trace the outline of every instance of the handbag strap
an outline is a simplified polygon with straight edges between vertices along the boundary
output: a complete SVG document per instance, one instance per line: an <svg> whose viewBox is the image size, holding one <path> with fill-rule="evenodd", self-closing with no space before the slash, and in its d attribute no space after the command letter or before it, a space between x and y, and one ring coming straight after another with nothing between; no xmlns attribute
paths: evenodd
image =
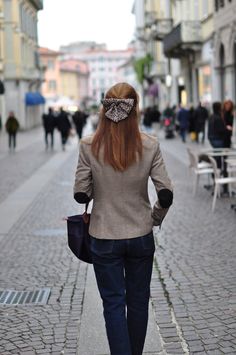
<svg viewBox="0 0 236 355"><path fill-rule="evenodd" d="M83 219L86 224L90 223L89 222L89 215L87 213L89 203L86 203L85 207L85 211L83 215Z"/></svg>

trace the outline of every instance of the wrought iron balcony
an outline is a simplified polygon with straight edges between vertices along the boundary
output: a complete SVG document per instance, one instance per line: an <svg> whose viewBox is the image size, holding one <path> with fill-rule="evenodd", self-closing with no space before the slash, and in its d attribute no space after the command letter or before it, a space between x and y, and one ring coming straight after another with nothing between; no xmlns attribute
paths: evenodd
<svg viewBox="0 0 236 355"><path fill-rule="evenodd" d="M169 57L176 58L186 55L190 52L194 51L199 50L201 43L201 25L199 21L184 21L180 23L180 24L173 28L171 32L166 35L163 40L164 50L165 55Z"/></svg>

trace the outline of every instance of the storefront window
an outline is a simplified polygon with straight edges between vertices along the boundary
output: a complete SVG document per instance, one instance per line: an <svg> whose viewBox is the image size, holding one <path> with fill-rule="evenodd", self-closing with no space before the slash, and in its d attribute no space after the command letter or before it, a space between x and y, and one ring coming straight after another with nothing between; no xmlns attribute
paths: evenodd
<svg viewBox="0 0 236 355"><path fill-rule="evenodd" d="M211 78L211 67L208 65L206 65L199 68L198 76L198 80L199 86L198 85L199 91L199 98L201 102L208 103L208 104L211 103L212 99L212 95Z"/></svg>

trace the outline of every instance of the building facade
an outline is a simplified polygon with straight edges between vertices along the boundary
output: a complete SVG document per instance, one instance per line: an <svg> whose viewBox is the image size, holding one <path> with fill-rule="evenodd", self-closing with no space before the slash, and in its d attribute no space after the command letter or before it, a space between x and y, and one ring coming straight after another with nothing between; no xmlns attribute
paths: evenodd
<svg viewBox="0 0 236 355"><path fill-rule="evenodd" d="M187 106L196 106L200 101L211 109L212 102L230 99L236 104L236 0L134 0L134 11L136 18L136 40L137 46L140 50L139 55L150 52L154 58L154 72L150 72L158 84L160 90L159 97L160 106L168 100L172 104L180 103ZM163 76L158 75L158 63L164 62Z"/></svg>
<svg viewBox="0 0 236 355"><path fill-rule="evenodd" d="M88 67L89 74L88 85L88 98L91 105L95 104L95 105L99 104L106 90L116 83L117 83L118 79L118 74L117 72L118 68L128 60L129 60L133 53L133 49L131 48L124 50L107 50L105 44L97 44L93 42L79 42L61 47L61 51L63 48L63 59L77 59L87 63Z"/></svg>
<svg viewBox="0 0 236 355"><path fill-rule="evenodd" d="M88 64L90 75L89 74L88 92L89 96L94 104L99 104L105 93L110 87L118 82L118 75L117 71L119 67L123 64L131 57L133 50L131 49L129 50L91 50L79 55L79 58L87 62Z"/></svg>
<svg viewBox="0 0 236 355"><path fill-rule="evenodd" d="M42 86L42 93L46 100L45 110L47 110L50 106L58 108L61 106L81 106L85 108L87 104L88 94L88 82L89 72L87 63L84 62L77 59L62 59L61 56L63 53L42 47L39 49L41 66L44 68L44 80Z"/></svg>
<svg viewBox="0 0 236 355"><path fill-rule="evenodd" d="M3 35L2 42L3 68L5 92L5 112L4 117L10 111L14 111L22 129L27 129L38 125L41 121L42 108L44 100L40 92L42 77L38 53L37 16L38 11L43 9L43 1L39 0L5 0L0 3L2 3Z"/></svg>
<svg viewBox="0 0 236 355"><path fill-rule="evenodd" d="M60 52L49 49L44 47L40 47L39 50L40 59L41 67L42 67L44 72L44 76L42 86L42 93L46 100L47 105L49 105L54 102L58 100L61 83L60 78L60 62L59 60Z"/></svg>
<svg viewBox="0 0 236 355"><path fill-rule="evenodd" d="M61 83L59 93L62 96L70 98L75 104L75 106L78 106L84 109L87 107L88 97L89 72L87 63L76 59L68 59L60 61L60 81Z"/></svg>
<svg viewBox="0 0 236 355"><path fill-rule="evenodd" d="M236 14L236 2L233 0L220 1L216 0L214 4L214 76L213 95L215 100L219 100L232 99L236 104Z"/></svg>

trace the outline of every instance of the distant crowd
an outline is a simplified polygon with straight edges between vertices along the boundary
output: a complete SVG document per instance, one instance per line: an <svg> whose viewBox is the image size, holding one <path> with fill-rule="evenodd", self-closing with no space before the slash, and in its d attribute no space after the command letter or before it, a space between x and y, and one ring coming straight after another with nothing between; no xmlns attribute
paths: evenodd
<svg viewBox="0 0 236 355"><path fill-rule="evenodd" d="M234 105L231 100L226 100L223 104L220 102L213 102L211 113L200 101L197 107L185 108L183 105L175 106L168 105L161 113L157 106L147 107L142 113L142 124L147 131L156 130L160 127L164 129L166 138L172 138L179 134L184 143L188 134L191 140L197 143L204 143L207 131L210 144L215 148L230 148L233 128L234 114ZM73 114L69 113L62 108L58 112L54 112L53 108L49 108L47 113L43 114L42 119L45 135L45 149L54 148L54 133L56 129L60 132L62 149L65 150L66 144L70 135L78 134L79 141L82 137L84 128L87 122L88 115L94 131L98 124L98 114L94 112L90 113L78 109ZM14 151L16 147L16 136L20 126L18 121L13 112L10 112L6 122L5 127L9 137L9 150ZM1 128L1 119L0 121L0 130Z"/></svg>
<svg viewBox="0 0 236 355"><path fill-rule="evenodd" d="M177 134L179 134L183 142L186 142L186 137L188 133L191 140L197 143L205 143L206 129L207 127L208 139L213 148L231 148L231 140L233 128L234 114L234 105L231 100L227 100L223 103L219 102L213 102L211 113L200 101L196 109L192 106L188 109L181 105L172 107L168 104L161 114L157 106L146 108L143 113L143 125L147 130L153 127L158 121L164 129L166 138L172 138Z"/></svg>
<svg viewBox="0 0 236 355"><path fill-rule="evenodd" d="M58 113L54 112L52 108L49 108L48 113L43 114L42 121L43 119L43 125L45 133L45 140L46 150L50 146L53 150L54 142L54 130L56 129L60 132L61 138L62 149L65 150L66 144L69 136L74 134L74 129L77 134L79 140L82 138L83 130L87 122L87 117L88 119L89 114L79 109L71 115L62 108L60 110ZM98 121L97 117L93 118L93 115L91 115L91 121L95 129L97 122Z"/></svg>

